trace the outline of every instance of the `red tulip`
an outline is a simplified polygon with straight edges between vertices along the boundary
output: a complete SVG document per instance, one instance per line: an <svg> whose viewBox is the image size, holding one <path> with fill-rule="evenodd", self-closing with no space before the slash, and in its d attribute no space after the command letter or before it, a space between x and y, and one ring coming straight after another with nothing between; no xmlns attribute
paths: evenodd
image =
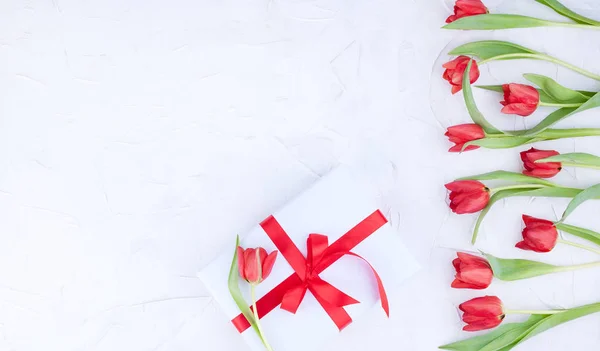
<svg viewBox="0 0 600 351"><path fill-rule="evenodd" d="M455 288L478 289L485 289L491 284L493 277L493 272L488 261L483 258L469 254L460 252L456 254L459 256L452 262L456 270L455 280L452 282L451 287Z"/></svg>
<svg viewBox="0 0 600 351"><path fill-rule="evenodd" d="M459 308L463 313L462 319L467 325L462 329L465 331L479 331L493 328L501 324L505 316L501 300L495 296L486 296L484 297L475 298L460 305Z"/></svg>
<svg viewBox="0 0 600 351"><path fill-rule="evenodd" d="M489 12L481 0L457 0L454 7L454 15L452 15L447 18L446 23L450 23L456 20L461 18L475 15L486 14Z"/></svg>
<svg viewBox="0 0 600 351"><path fill-rule="evenodd" d="M473 180L463 180L459 181L455 181L447 184L445 186L450 192L449 199L450 197L450 207L454 213L461 214L470 213L474 213L479 211L486 207L490 199L490 190L481 182Z"/></svg>
<svg viewBox="0 0 600 351"><path fill-rule="evenodd" d="M267 255L265 248L260 248L252 249L254 248L244 249L238 246L237 251L237 256L239 273L241 277L251 284L255 285L260 283L267 278L270 274L274 265L277 255L277 251L274 251Z"/></svg>
<svg viewBox="0 0 600 351"><path fill-rule="evenodd" d="M526 117L532 114L538 107L540 100L540 95L537 89L531 86L520 84L511 84L503 84L504 100L500 102L504 106L501 111L506 114L515 114Z"/></svg>
<svg viewBox="0 0 600 351"><path fill-rule="evenodd" d="M551 178L560 172L562 168L562 164L559 162L536 162L536 161L553 156L559 155L558 151L550 150L540 150L533 148L532 149L519 153L524 164L524 169L523 174L530 176L541 178Z"/></svg>
<svg viewBox="0 0 600 351"><path fill-rule="evenodd" d="M546 220L540 219L525 215L522 216L525 226L522 232L523 237L523 241L516 244L516 247L525 250L529 250L537 252L549 252L556 246L558 238L558 232L553 222Z"/></svg>
<svg viewBox="0 0 600 351"><path fill-rule="evenodd" d="M455 145L449 149L449 152L458 152L474 150L480 147L475 145L470 145L464 148L464 144L468 142L481 139L485 137L485 133L482 127L476 124L463 124L449 127L445 134L451 142L455 143Z"/></svg>
<svg viewBox="0 0 600 351"><path fill-rule="evenodd" d="M449 82L452 86L452 94L456 93L462 89L463 77L464 73L471 58L467 56L460 56L455 59L451 61L444 64L443 67L446 69L443 74L443 78ZM470 72L470 82L473 83L479 78L480 72L476 61L474 59Z"/></svg>

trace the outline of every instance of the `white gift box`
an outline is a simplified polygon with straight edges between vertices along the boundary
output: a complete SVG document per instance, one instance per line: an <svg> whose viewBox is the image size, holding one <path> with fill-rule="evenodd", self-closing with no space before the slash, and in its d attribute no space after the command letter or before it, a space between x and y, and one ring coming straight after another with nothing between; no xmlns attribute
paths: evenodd
<svg viewBox="0 0 600 351"><path fill-rule="evenodd" d="M375 193L368 184L346 167L338 167L273 215L291 239L306 257L306 242L309 234L316 233L328 236L330 245L352 228L378 209ZM277 307L260 320L267 339L275 351L318 351L328 339L340 333L336 325L309 290L295 315ZM389 223L385 224L350 251L365 258L380 275L389 298L393 301L393 295L398 286L418 270L418 266ZM319 274L322 279L361 303L343 307L354 320L375 305L381 310L376 280L370 267L363 261L351 256L344 256ZM240 312L228 289L228 276L235 247L233 244L199 273L200 278L223 309L229 319L233 320ZM262 297L295 272L280 252L270 276L257 287L257 296ZM263 247L269 252L278 249L262 228L258 225L242 236L241 247ZM241 335L254 351L264 351L264 347L253 329L249 328ZM240 278L240 287L250 305L249 284ZM394 313L393 302L389 308ZM381 318L387 318L382 310Z"/></svg>

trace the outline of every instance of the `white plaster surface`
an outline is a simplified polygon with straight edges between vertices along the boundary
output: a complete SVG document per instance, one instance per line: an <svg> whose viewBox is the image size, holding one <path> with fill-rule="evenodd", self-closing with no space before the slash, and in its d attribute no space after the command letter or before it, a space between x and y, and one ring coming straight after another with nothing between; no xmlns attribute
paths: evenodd
<svg viewBox="0 0 600 351"><path fill-rule="evenodd" d="M393 317L386 321L376 309L329 342L327 350L435 350L439 345L473 335L462 332L457 304L483 294L498 294L511 309L539 309L574 306L600 301L600 270L589 270L509 283L496 282L484 292L449 289L454 274L450 263L456 249L475 250L468 242L475 217L450 214L443 185L457 177L499 169L519 171L518 149L448 154L444 127L469 121L460 96L452 96L440 76L447 49L474 38L510 39L600 73L600 33L554 28L475 34L439 30L450 10L441 0L200 0L150 1L2 0L0 8L0 351L225 351L248 349L195 274L233 241L236 233L244 232L336 166L343 163L363 171L379 189L382 209L424 269L405 284L403 292L390 296ZM484 224L478 248L500 256L532 258L562 264L594 261L594 255L563 247L548 255L521 252L513 248L521 233L520 213L550 218L562 212L567 200L511 199L497 205ZM527 342L514 350L599 350L600 314L558 327ZM547 74L576 89L600 89L600 84L550 64L514 61L491 64L482 71L481 84L523 81L519 74L530 72ZM494 123L507 128L532 126L549 112L545 109L526 119L498 114L498 94L475 92L482 109ZM600 153L598 137L538 144L540 148ZM598 171L566 169L555 181L582 188L598 182ZM509 0L490 2L490 7L559 18L541 5ZM599 203L589 203L574 214L570 223L600 230ZM562 123L560 127L599 126L598 111L589 111ZM597 1L569 0L585 13L600 18Z"/></svg>

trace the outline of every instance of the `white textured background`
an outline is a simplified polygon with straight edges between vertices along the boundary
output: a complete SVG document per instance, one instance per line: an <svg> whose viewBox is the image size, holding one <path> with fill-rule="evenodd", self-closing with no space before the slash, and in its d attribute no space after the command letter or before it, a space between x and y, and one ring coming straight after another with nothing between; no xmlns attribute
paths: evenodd
<svg viewBox="0 0 600 351"><path fill-rule="evenodd" d="M493 151L481 150L461 155L446 154L449 144L442 135L446 126L469 121L459 95L452 97L438 67L449 57L439 54L452 39L451 47L473 38L469 35L439 30L449 13L442 0L243 0L157 1L115 0L93 1L60 0L0 1L0 351L133 351L242 350L246 347L194 274L231 243L236 233L245 231L339 163L351 164L369 174L380 189L384 210L424 269L407 284L404 295L391 297L393 317L389 322L375 315L356 322L330 343L328 350L434 350L438 345L464 338L456 304L482 294L498 294L511 309L568 307L600 301L600 274L598 270L538 278L509 284L497 282L487 292L451 291L453 248L467 248L474 217L449 214L443 184L459 176L498 169L519 170L517 150ZM480 247L499 256L535 258L562 264L594 260L593 256L563 247L545 257L512 249L520 234L520 214L524 212L549 218L563 211L565 200L512 199L498 205L484 224ZM600 32L587 33L573 30L543 29L482 34L477 37L511 39L600 73ZM564 325L514 350L598 350L600 314ZM521 80L521 72L545 73L574 88L599 89L600 85L546 63L496 63L481 71L483 84ZM505 127L531 126L549 111L545 110L526 120L497 114L499 95L477 93L478 100L492 121ZM598 172L567 169L556 181L585 187L600 179ZM600 230L599 205L587 204L573 216L571 223ZM599 138L551 143L537 146L599 153ZM599 127L598 111L590 111L562 124ZM534 3L530 13L556 19L552 12ZM572 1L592 15L596 1ZM526 2L514 0L500 5L512 10Z"/></svg>

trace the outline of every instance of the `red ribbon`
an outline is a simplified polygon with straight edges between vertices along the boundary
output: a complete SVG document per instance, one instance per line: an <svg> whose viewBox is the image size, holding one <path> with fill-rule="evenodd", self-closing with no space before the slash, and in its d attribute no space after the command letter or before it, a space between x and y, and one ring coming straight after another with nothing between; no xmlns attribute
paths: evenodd
<svg viewBox="0 0 600 351"><path fill-rule="evenodd" d="M298 248L273 216L268 217L260 225L295 272L281 283L256 302L260 319L279 305L283 309L292 313L296 313L308 289L314 295L316 299L337 326L340 331L353 321L343 306L359 303L358 301L333 286L319 277L318 275L346 254L357 257L368 263L365 259L350 251L385 224L388 220L377 210L370 215L329 246L327 236L319 234L310 234L307 240L307 258L305 258ZM386 293L380 277L373 267L369 264L377 281L382 307L389 318L389 305ZM251 325L241 313L231 321L240 333L248 329Z"/></svg>

